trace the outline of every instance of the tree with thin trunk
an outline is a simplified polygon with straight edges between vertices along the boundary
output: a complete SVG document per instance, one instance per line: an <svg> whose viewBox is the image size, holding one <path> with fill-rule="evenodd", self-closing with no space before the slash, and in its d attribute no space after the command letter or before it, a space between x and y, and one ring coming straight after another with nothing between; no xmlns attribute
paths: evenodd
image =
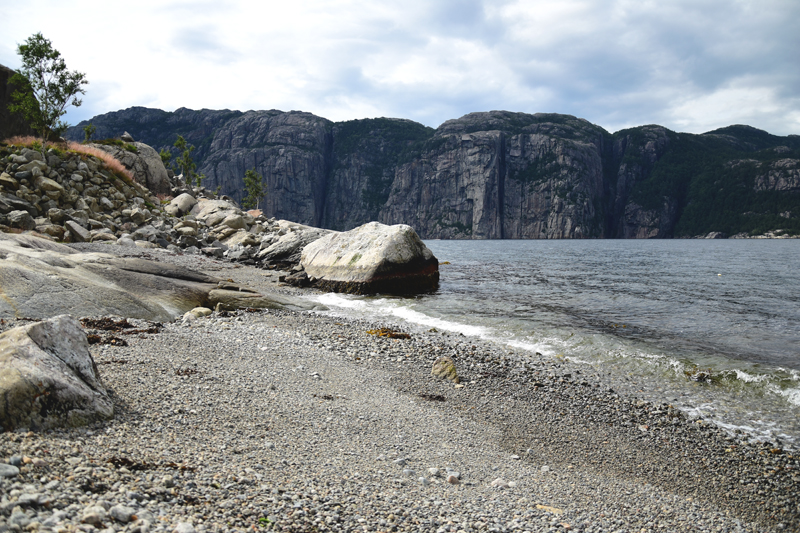
<svg viewBox="0 0 800 533"><path fill-rule="evenodd" d="M36 33L18 46L17 50L22 59L22 67L9 81L21 89L11 93L11 103L8 107L12 113L20 112L35 131L41 135L43 152L49 136L59 137L69 125L61 120L69 104L78 107L83 103L76 95L86 93L82 86L88 84L84 74L77 71L69 71L59 51L53 48L52 43L40 33Z"/></svg>

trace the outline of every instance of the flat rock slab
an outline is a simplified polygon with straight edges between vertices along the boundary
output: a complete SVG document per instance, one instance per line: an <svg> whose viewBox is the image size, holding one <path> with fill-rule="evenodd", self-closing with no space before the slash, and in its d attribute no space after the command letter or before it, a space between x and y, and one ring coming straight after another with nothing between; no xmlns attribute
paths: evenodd
<svg viewBox="0 0 800 533"><path fill-rule="evenodd" d="M22 428L40 430L63 426L83 425L99 419L107 419L113 416L113 406L101 381L95 364L89 352L87 337L77 320L67 315L62 315L52 319L9 330L0 335L0 426L6 431Z"/></svg>
<svg viewBox="0 0 800 533"><path fill-rule="evenodd" d="M316 287L337 292L361 294L379 293L398 294L409 294L429 292L437 289L439 278L438 261L410 226L402 224L388 226L375 221L346 232L328 234L309 244L303 249L301 263L307 275Z"/></svg>
<svg viewBox="0 0 800 533"><path fill-rule="evenodd" d="M106 316L111 315L155 321L167 321L182 316L185 312L200 306L212 307L220 299L211 297L211 293L219 288L222 280L202 273L174 265L136 258L122 258L111 254L78 252L66 246L29 234L0 234L0 317L32 318L41 319L63 314L78 316ZM241 299L247 307L264 307L279 308L290 299L282 297L274 299L245 290L246 298ZM292 309L311 308L300 299L290 301Z"/></svg>

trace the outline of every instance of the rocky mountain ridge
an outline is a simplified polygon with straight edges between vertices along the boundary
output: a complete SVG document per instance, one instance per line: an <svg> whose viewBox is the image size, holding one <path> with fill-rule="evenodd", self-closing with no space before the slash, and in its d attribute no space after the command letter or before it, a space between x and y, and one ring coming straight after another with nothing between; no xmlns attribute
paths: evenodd
<svg viewBox="0 0 800 533"><path fill-rule="evenodd" d="M713 235L800 234L800 136L777 137L748 126L733 126L700 135L675 132L653 124L612 133L575 116L546 113L529 114L500 111L473 113L446 122L435 130L406 119L367 119L335 123L307 112L203 110L195 111L182 108L172 112L142 108L132 108L92 118L98 137L119 136L124 130L157 150L169 149L179 134L198 149L193 153L199 172L208 176L203 185L241 201L244 171L253 168L265 178L268 194L262 205L266 216L344 231L372 220L412 225L423 238L663 238ZM67 131L67 138L83 139L82 123Z"/></svg>

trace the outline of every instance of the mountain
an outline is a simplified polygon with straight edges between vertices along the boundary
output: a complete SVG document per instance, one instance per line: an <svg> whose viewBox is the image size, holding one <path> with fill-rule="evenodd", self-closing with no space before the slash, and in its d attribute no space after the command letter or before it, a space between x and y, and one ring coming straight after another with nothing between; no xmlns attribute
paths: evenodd
<svg viewBox="0 0 800 533"><path fill-rule="evenodd" d="M657 125L647 125L611 133L581 118L551 113L530 114L501 111L471 113L433 129L406 119L376 118L335 123L307 112L203 110L179 109L173 112L136 107L97 116L90 121L97 129L96 138L120 136L126 130L137 140L168 151L179 134L197 148L193 155L199 171L208 177L202 184L241 201L244 171L255 168L267 181L268 195L261 205L267 215L343 231L372 220L413 225L423 238L660 238L701 236L716 231L728 235L781 231L800 235L800 136L779 137L748 126L731 126L703 134L678 133ZM68 130L66 138L82 141L84 122Z"/></svg>

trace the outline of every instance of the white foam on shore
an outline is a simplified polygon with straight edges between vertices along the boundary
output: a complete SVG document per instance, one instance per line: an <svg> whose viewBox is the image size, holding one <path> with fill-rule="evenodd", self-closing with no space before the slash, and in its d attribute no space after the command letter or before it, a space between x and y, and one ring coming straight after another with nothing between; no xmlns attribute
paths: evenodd
<svg viewBox="0 0 800 533"><path fill-rule="evenodd" d="M739 369L733 369L736 375L736 379L746 383L760 383L771 380L770 376L762 374L763 375L755 375Z"/></svg>
<svg viewBox="0 0 800 533"><path fill-rule="evenodd" d="M386 299L366 299L362 297L343 295L332 293L327 293L316 297L317 301L331 308L340 308L355 312L361 316L369 318L391 317L398 318L409 323L451 332L488 339L491 332L490 328L460 323L453 321L429 316L414 310L403 304L402 300Z"/></svg>

